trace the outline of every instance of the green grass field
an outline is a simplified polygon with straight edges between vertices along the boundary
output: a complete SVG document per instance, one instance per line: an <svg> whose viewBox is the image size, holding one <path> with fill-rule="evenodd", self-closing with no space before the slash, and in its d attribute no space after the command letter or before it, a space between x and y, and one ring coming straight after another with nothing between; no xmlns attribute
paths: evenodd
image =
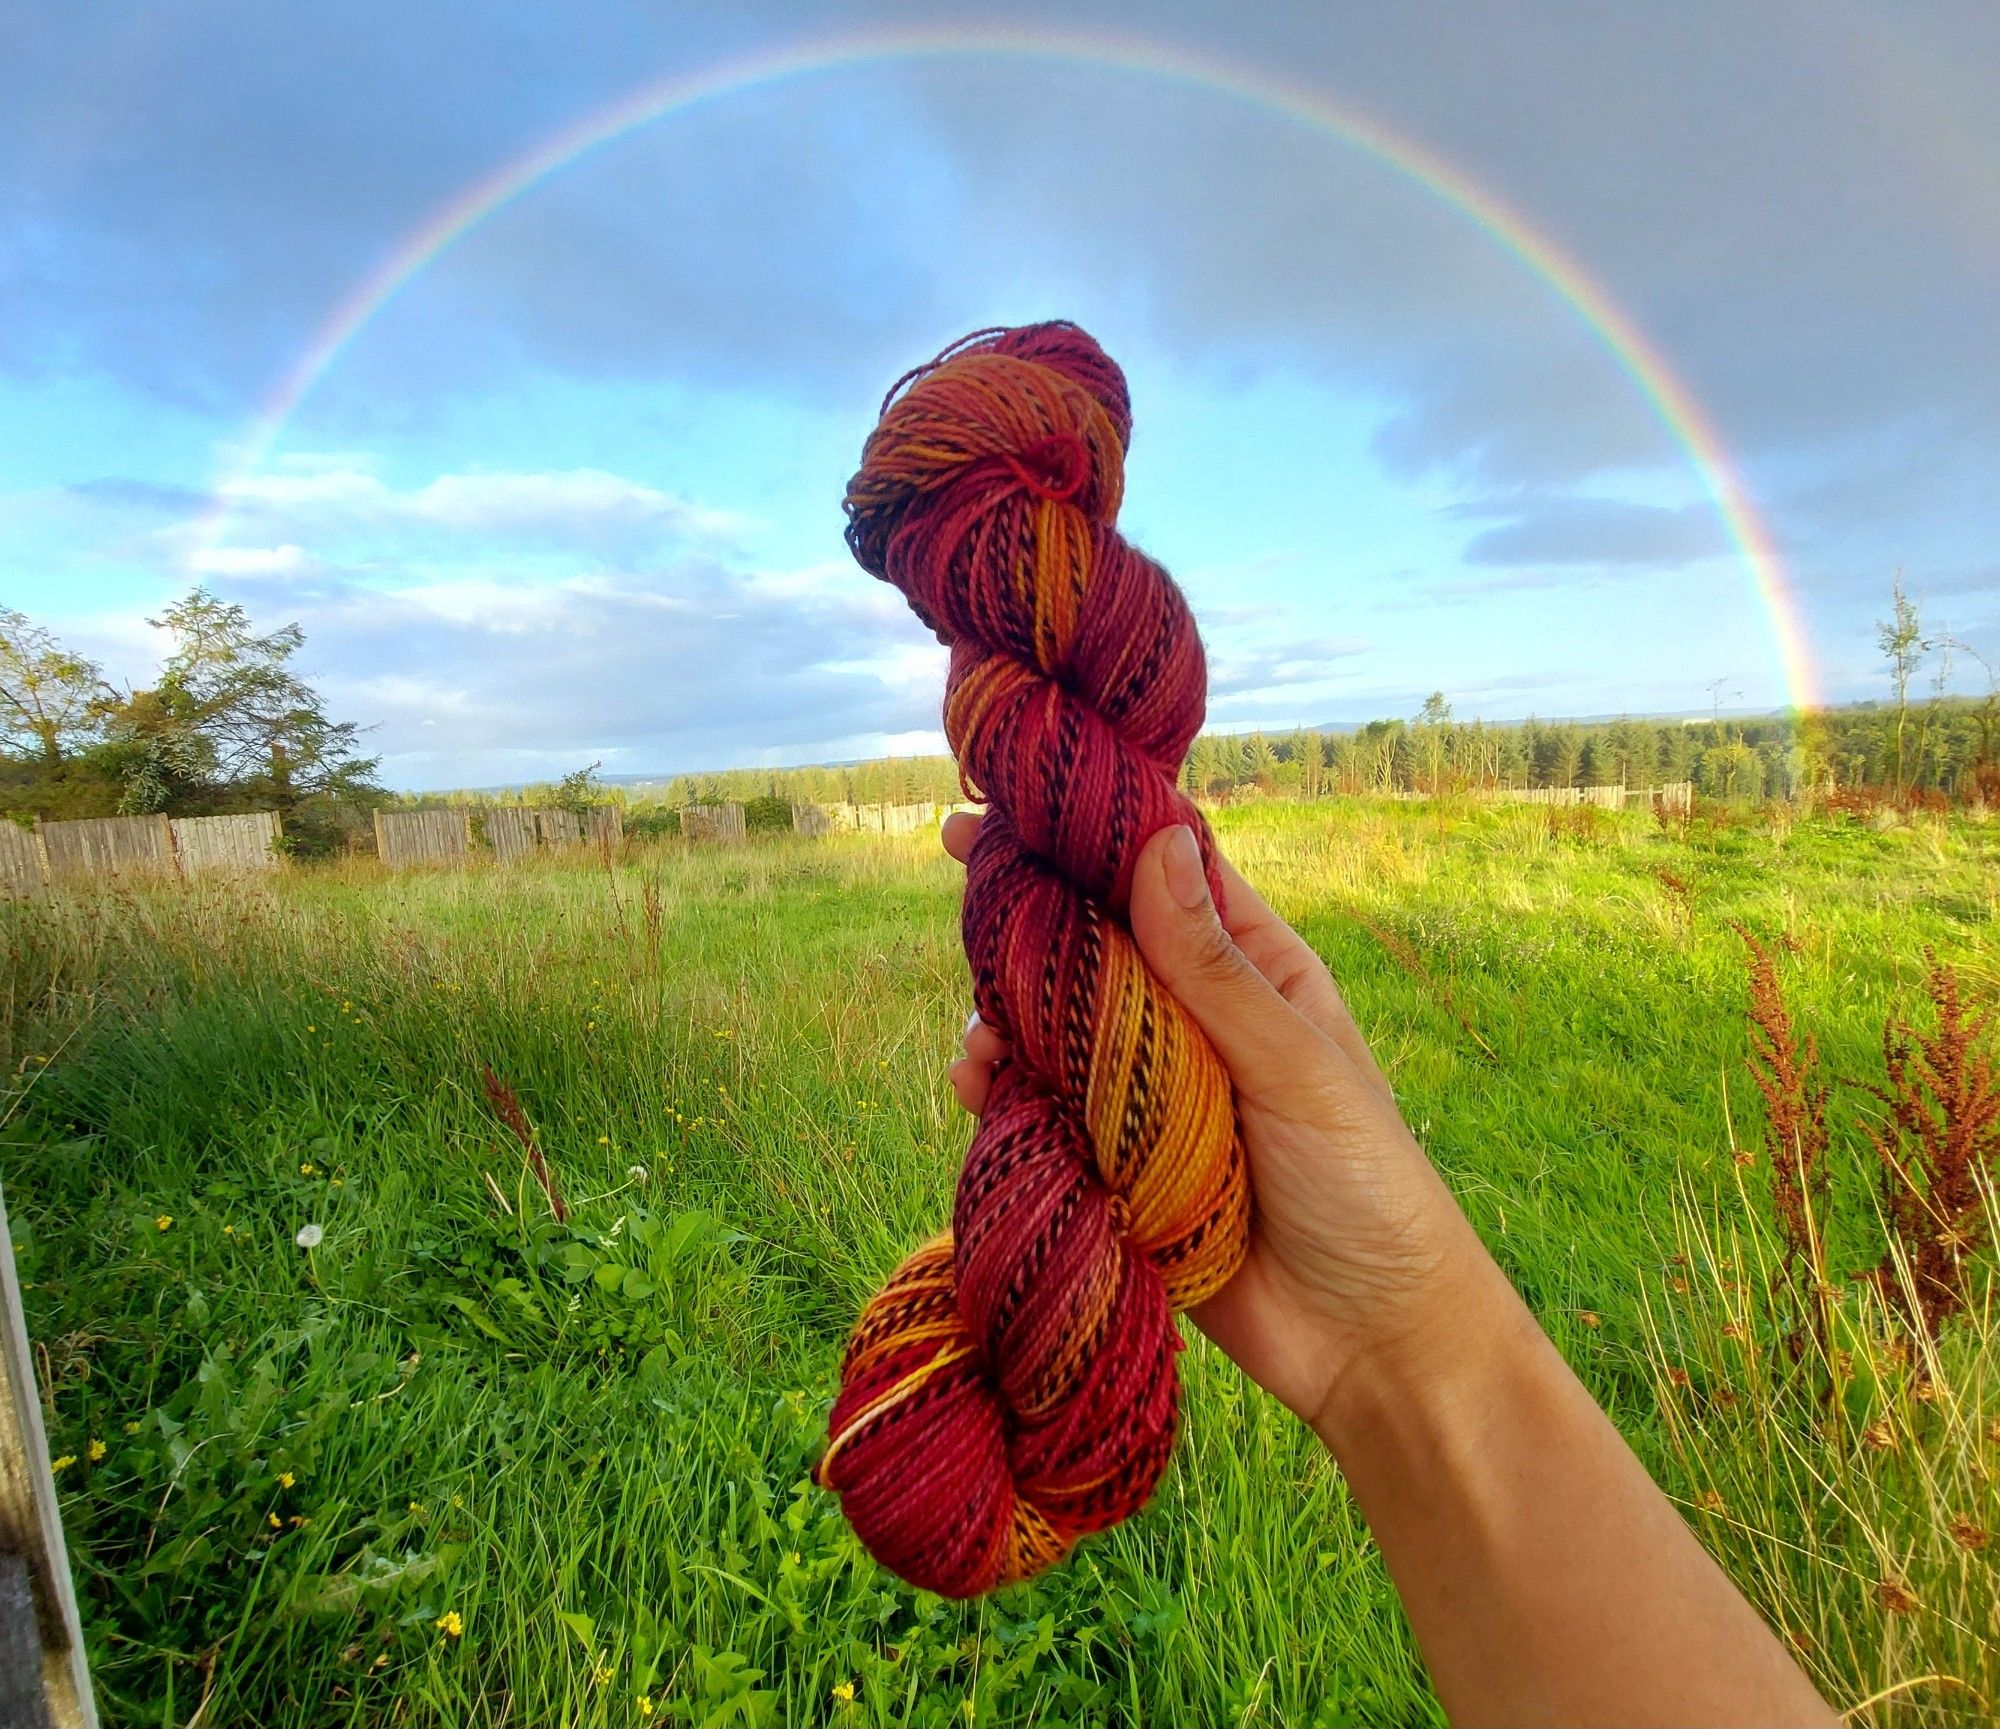
<svg viewBox="0 0 2000 1729"><path fill-rule="evenodd" d="M105 1716L120 1724L1341 1723L1438 1718L1385 1572L1333 1469L1296 1425L1203 1344L1184 1355L1186 1430L1155 1506L1045 1579L965 1607L914 1594L874 1568L809 1479L847 1321L882 1273L942 1219L967 1131L943 1078L964 1013L956 878L931 835L634 852L628 860L388 877L367 866L299 870L271 886L64 899L10 911L0 1037L12 1090L0 1156L31 1330L41 1345L65 1517ZM1341 803L1234 808L1217 817L1223 843L1333 967L1426 1146L1563 1351L1839 1705L1869 1722L1990 1718L2000 1707L1992 1550L1967 1534L2000 1529L2000 1329L1986 1306L1906 1366L1875 1350L1885 1318L1859 1293L1834 1298L1858 1368L1830 1404L1797 1393L1778 1363L1759 1163L1760 1105L1744 1074L1744 948L1728 921L1796 939L1782 966L1793 1007L1838 1076L1878 1075L1884 1014L1917 1011L1927 944L1985 1001L2000 991L2000 826L1749 822L1672 834L1635 815L1564 832L1547 810ZM1859 1092L1838 1093L1832 1266L1864 1266L1880 1252ZM574 1215L558 1225L481 1087L485 1063L517 1091Z"/></svg>

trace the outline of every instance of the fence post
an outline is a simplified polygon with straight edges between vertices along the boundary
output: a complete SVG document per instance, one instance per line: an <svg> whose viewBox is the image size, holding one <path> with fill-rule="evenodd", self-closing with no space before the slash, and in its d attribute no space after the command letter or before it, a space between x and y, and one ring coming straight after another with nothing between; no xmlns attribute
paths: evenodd
<svg viewBox="0 0 2000 1729"><path fill-rule="evenodd" d="M4 1194L0 1194L0 1722L19 1729L96 1729L97 1719L87 1677L78 1613L68 1565L6 1218Z"/></svg>

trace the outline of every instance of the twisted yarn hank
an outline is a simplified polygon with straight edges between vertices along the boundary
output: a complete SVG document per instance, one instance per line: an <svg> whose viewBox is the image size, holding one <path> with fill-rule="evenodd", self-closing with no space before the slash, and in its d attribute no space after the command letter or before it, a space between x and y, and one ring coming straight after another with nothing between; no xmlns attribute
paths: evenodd
<svg viewBox="0 0 2000 1729"><path fill-rule="evenodd" d="M1167 1465L1177 1420L1175 1313L1216 1292L1238 1268L1250 1216L1244 1160L1227 1073L1197 1027L1147 969L1123 920L1138 851L1161 827L1183 823L1197 834L1219 898L1206 824L1175 783L1205 710L1205 661L1190 610L1169 576L1115 532L1131 418L1123 373L1073 324L976 332L894 387L847 492L848 544L862 567L894 584L951 651L943 719L964 777L990 804L969 861L961 924L979 1016L1010 1043L958 1181L951 1230L914 1252L863 1310L851 1335L819 1473L874 1556L913 1584L961 1598L1033 1575L1142 1506Z"/></svg>

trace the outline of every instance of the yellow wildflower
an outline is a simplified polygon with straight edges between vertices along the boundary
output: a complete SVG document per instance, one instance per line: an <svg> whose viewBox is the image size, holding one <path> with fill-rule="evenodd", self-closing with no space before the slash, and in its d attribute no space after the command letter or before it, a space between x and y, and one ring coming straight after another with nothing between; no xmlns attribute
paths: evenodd
<svg viewBox="0 0 2000 1729"><path fill-rule="evenodd" d="M607 1146L611 1144L609 1135L599 1135L597 1144Z"/></svg>
<svg viewBox="0 0 2000 1729"><path fill-rule="evenodd" d="M301 1175L309 1177L316 1174L316 1168L311 1162L305 1162L300 1165L299 1170Z"/></svg>
<svg viewBox="0 0 2000 1729"><path fill-rule="evenodd" d="M833 1699L840 1704L851 1704L856 1696L856 1690L854 1684L850 1681L843 1681L833 1686L831 1690Z"/></svg>
<svg viewBox="0 0 2000 1729"><path fill-rule="evenodd" d="M66 1454L58 1457L52 1461L51 1467L52 1475L59 1475L77 1462L74 1455Z"/></svg>
<svg viewBox="0 0 2000 1729"><path fill-rule="evenodd" d="M174 1221L172 1215L162 1214L156 1217L154 1222L158 1231L165 1232L171 1227Z"/></svg>
<svg viewBox="0 0 2000 1729"><path fill-rule="evenodd" d="M106 1444L100 1438L92 1438L87 1449L87 1456L90 1462L94 1464L103 1460L107 1452Z"/></svg>
<svg viewBox="0 0 2000 1729"><path fill-rule="evenodd" d="M124 1431L128 1436L140 1434L142 1424L135 1420L127 1422L124 1426Z"/></svg>
<svg viewBox="0 0 2000 1729"><path fill-rule="evenodd" d="M311 1024L309 1023L305 1029L309 1034L316 1033L317 1029L315 1024Z"/></svg>
<svg viewBox="0 0 2000 1729"><path fill-rule="evenodd" d="M463 1631L463 1623L461 1615L455 1610L448 1610L434 1622L447 1638L455 1639L461 1636Z"/></svg>
<svg viewBox="0 0 2000 1729"><path fill-rule="evenodd" d="M652 1717L655 1707L650 1695L641 1694L634 1703L641 1718L648 1719Z"/></svg>
<svg viewBox="0 0 2000 1729"><path fill-rule="evenodd" d="M276 1479L278 1486L282 1489L291 1489L295 1484L295 1476L290 1470L279 1473Z"/></svg>
<svg viewBox="0 0 2000 1729"><path fill-rule="evenodd" d="M408 1511L410 1515L420 1517L424 1514L424 1506L412 1499L408 1504Z"/></svg>
<svg viewBox="0 0 2000 1729"><path fill-rule="evenodd" d="M277 1529L281 1528L281 1522L275 1513L267 1513L267 1518L269 1526L273 1529Z"/></svg>

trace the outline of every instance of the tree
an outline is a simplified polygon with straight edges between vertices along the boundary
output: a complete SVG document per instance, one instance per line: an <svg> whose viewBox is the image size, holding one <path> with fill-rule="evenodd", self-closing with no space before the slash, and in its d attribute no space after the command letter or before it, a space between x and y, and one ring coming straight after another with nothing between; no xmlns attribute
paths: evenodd
<svg viewBox="0 0 2000 1729"><path fill-rule="evenodd" d="M1892 583L1892 617L1878 623L1878 646L1889 667L1895 705L1891 728L1892 786L1898 797L1907 790L1905 744L1908 716L1908 692L1910 681L1931 645L1923 637L1918 609L1905 593L1900 570Z"/></svg>
<svg viewBox="0 0 2000 1729"><path fill-rule="evenodd" d="M36 757L45 769L53 769L99 735L107 706L116 698L96 664L63 648L51 632L13 608L0 607L0 745L11 752Z"/></svg>
<svg viewBox="0 0 2000 1729"><path fill-rule="evenodd" d="M601 760L563 776L553 791L551 802L555 807L570 811L580 816L587 815L593 806L604 802L604 789L596 777Z"/></svg>
<svg viewBox="0 0 2000 1729"><path fill-rule="evenodd" d="M223 803L274 805L288 824L307 799L335 800L371 790L379 759L355 756L359 726L328 719L320 695L298 677L289 664L305 639L297 623L257 636L245 609L199 588L151 624L170 632L175 642L154 695L162 717L162 749L199 768Z"/></svg>
<svg viewBox="0 0 2000 1729"><path fill-rule="evenodd" d="M330 720L319 695L289 665L304 639L296 623L259 636L244 609L198 588L151 623L171 633L174 645L155 689L135 691L109 713L101 755L122 787L117 808L130 812L197 814L275 808L290 840L308 852L330 847L380 792L373 778L379 759L356 756L357 725Z"/></svg>
<svg viewBox="0 0 2000 1729"><path fill-rule="evenodd" d="M1262 791L1270 791L1276 783L1278 760L1270 741L1262 732L1253 735L1244 748L1243 756L1244 772L1250 783Z"/></svg>
<svg viewBox="0 0 2000 1729"><path fill-rule="evenodd" d="M1434 795L1441 789L1447 734L1446 730L1451 718L1451 708L1442 691L1434 691L1425 700L1415 718L1427 790Z"/></svg>

